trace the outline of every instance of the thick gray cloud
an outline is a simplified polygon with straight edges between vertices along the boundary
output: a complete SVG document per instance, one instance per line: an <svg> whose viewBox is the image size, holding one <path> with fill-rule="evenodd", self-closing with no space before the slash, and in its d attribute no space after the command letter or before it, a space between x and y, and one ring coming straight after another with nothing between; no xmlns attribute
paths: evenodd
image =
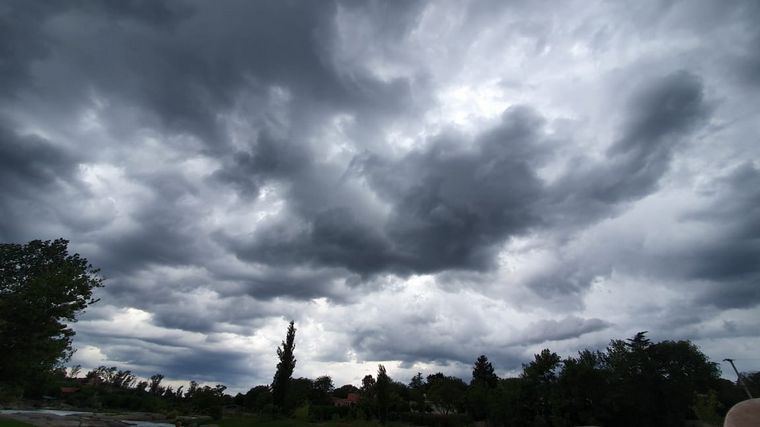
<svg viewBox="0 0 760 427"><path fill-rule="evenodd" d="M267 229L250 237L251 243L239 248L246 259L286 265L305 263L338 266L363 274L390 271L397 273L423 273L459 269L487 269L494 259L494 247L507 237L523 234L536 225L551 226L554 219L545 213L559 207L563 221L569 221L568 212L587 221L599 215L607 215L617 202L634 200L650 193L667 170L674 148L693 128L707 117L708 109L704 102L702 85L697 77L685 72L678 72L646 84L629 100L621 138L608 149L605 161L591 161L559 178L554 186L546 186L535 172L550 155L551 146L542 134L544 121L535 111L523 106L513 107L504 112L500 124L469 142L460 135L440 135L422 150L414 151L399 159L388 159L370 154L354 160L348 173L367 178L371 188L390 208L390 212L381 224L370 223L348 206L326 206L311 212L298 229L284 225ZM261 152L254 160L247 160L250 170L284 173L300 166L298 153L288 156L271 150L272 142L265 138L259 145Z"/></svg>
<svg viewBox="0 0 760 427"><path fill-rule="evenodd" d="M684 259L686 273L689 278L708 281L712 284L698 299L701 304L711 304L721 308L750 307L757 305L759 296L757 285L760 275L760 267L757 261L760 257L760 168L749 162L745 162L733 170L726 176L718 180L713 191L716 197L710 205L688 215L687 220L707 223L717 227L721 238L692 249Z"/></svg>
<svg viewBox="0 0 760 427"><path fill-rule="evenodd" d="M240 247L242 255L249 259L270 263L290 265L302 263L337 266L362 274L389 272L411 273L432 272L461 268L486 268L493 255L493 246L511 233L518 233L538 221L538 214L532 211L536 199L542 197L542 187L531 166L538 162L545 148L539 147L540 118L528 108L520 107L505 112L502 123L470 144L454 136L440 136L425 149L412 152L400 159L387 159L370 154L352 160L348 174L367 179L371 189L391 208L387 217L378 222L363 217L360 210L351 206L324 206L300 220L307 222L294 229L284 224L266 229L250 237L251 244Z"/></svg>
<svg viewBox="0 0 760 427"><path fill-rule="evenodd" d="M397 362L398 375L440 369L466 375L471 359L485 352L504 373L512 371L545 345L567 353L647 328L660 338L694 338L717 358L747 354L737 339L758 340L747 325L758 308L760 150L757 143L758 6L753 2L640 2L633 5L556 3L549 7L526 2L266 2L138 1L6 2L0 5L0 240L17 242L62 236L103 272L108 285L100 292L105 308L91 310L78 325L80 360L86 364L123 363L145 376L159 370L178 380L227 381L237 389L268 380L285 318L298 320L303 375L331 373L341 381L356 381L374 361Z"/></svg>
<svg viewBox="0 0 760 427"><path fill-rule="evenodd" d="M710 110L704 101L703 86L698 77L685 71L680 71L664 77L645 82L627 102L620 138L609 146L602 161L576 160L571 171L557 180L552 201L563 215L562 221L568 221L567 213L578 209L578 217L588 220L598 215L607 215L612 204L634 200L647 195L655 189L660 179L666 173L675 149L696 126L704 124Z"/></svg>

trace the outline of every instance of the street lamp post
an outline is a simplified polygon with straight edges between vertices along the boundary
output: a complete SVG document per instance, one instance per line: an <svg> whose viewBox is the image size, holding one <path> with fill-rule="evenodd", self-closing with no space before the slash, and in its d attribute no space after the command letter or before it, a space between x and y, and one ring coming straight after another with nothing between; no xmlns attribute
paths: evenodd
<svg viewBox="0 0 760 427"><path fill-rule="evenodd" d="M748 397L751 399L753 398L749 390L738 371L734 364L734 359L728 358L727 358L723 360L726 361L730 363L737 376L739 384L741 384L743 387Z"/></svg>

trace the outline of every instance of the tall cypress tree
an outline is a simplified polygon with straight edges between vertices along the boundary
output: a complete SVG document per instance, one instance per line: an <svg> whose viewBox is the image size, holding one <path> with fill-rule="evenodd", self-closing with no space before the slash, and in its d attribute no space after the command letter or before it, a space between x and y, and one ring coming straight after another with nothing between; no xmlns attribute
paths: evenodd
<svg viewBox="0 0 760 427"><path fill-rule="evenodd" d="M294 326L294 321L291 321L288 327L286 338L277 349L277 354L280 361L277 365L277 369L272 384L272 394L273 402L276 406L283 407L285 403L287 394L287 389L296 364L296 360L294 356L295 341L295 334L296 330Z"/></svg>
<svg viewBox="0 0 760 427"><path fill-rule="evenodd" d="M378 411L378 415L381 423L385 425L387 418L388 410L390 402L390 386L391 380L387 374L386 369L381 363L378 367L377 379L375 387Z"/></svg>

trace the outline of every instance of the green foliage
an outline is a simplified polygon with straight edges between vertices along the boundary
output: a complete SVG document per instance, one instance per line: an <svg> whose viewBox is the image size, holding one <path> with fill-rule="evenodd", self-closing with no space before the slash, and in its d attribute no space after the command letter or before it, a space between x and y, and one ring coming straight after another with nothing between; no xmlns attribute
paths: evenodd
<svg viewBox="0 0 760 427"><path fill-rule="evenodd" d="M603 356L599 351L582 350L577 357L569 357L563 361L563 370L558 380L560 402L559 407L559 412L566 419L576 425L591 424L599 424L601 419L610 419L605 409L609 407L607 396L607 376L603 368Z"/></svg>
<svg viewBox="0 0 760 427"><path fill-rule="evenodd" d="M279 360L272 384L272 392L273 402L276 406L283 407L287 404L286 399L288 395L288 387L296 364L296 360L294 356L295 342L295 334L296 330L294 326L294 321L291 321L287 329L286 338L277 349L277 353Z"/></svg>
<svg viewBox="0 0 760 427"><path fill-rule="evenodd" d="M471 425L472 421L466 414L443 414L421 413L410 413L403 416L402 421L403 421L416 426L433 427L459 427Z"/></svg>
<svg viewBox="0 0 760 427"><path fill-rule="evenodd" d="M310 403L310 399L314 394L314 381L308 378L291 379L288 386L286 398L284 404L280 406L280 409L284 409L287 411L294 409L304 404Z"/></svg>
<svg viewBox="0 0 760 427"><path fill-rule="evenodd" d="M92 295L94 289L102 286L102 280L98 275L98 271L77 254L69 255L66 240L60 239L52 241L33 240L27 244L0 244L0 383L20 385L27 394L38 394L48 381L53 371L69 358L72 352L71 343L74 332L69 326L85 308L96 301Z"/></svg>
<svg viewBox="0 0 760 427"><path fill-rule="evenodd" d="M574 356L561 361L559 356L547 349L536 355L533 361L523 367L521 377L500 380L498 386L490 393L472 386L468 391L468 409L475 417L483 415L470 403L488 399L487 417L492 425L515 426L613 425L624 426L656 425L661 426L681 426L689 419L700 418L714 422L724 407L737 397L735 386L719 378L719 369L690 341L663 341L655 344L648 339L644 331L627 340L613 340L604 352L585 350Z"/></svg>
<svg viewBox="0 0 760 427"><path fill-rule="evenodd" d="M341 419L346 420L351 418L352 414L353 408L346 406L320 405L309 405L309 420L313 422L321 422L339 420Z"/></svg>
<svg viewBox="0 0 760 427"><path fill-rule="evenodd" d="M426 385L427 385L421 373L418 372L410 381L408 388L409 397L411 408L414 412L427 412L426 402L425 401Z"/></svg>
<svg viewBox="0 0 760 427"><path fill-rule="evenodd" d="M472 415L474 419L479 421L487 418L488 414L488 404L491 392L498 384L498 376L495 374L493 366L485 355L480 355L473 365L471 384L466 393L465 399L468 413Z"/></svg>
<svg viewBox="0 0 760 427"><path fill-rule="evenodd" d="M148 387L149 393L157 395L163 395L165 390L161 385L160 385L164 377L163 375L159 374L155 374L150 377L150 381Z"/></svg>
<svg viewBox="0 0 760 427"><path fill-rule="evenodd" d="M343 398L347 398L349 393L359 393L360 389L351 384L347 384L335 389L332 393L333 397Z"/></svg>
<svg viewBox="0 0 760 427"><path fill-rule="evenodd" d="M496 386L498 382L498 376L495 374L493 366L485 355L480 355L476 361L473 367L471 385L483 385L492 388Z"/></svg>
<svg viewBox="0 0 760 427"><path fill-rule="evenodd" d="M694 401L693 410L697 418L701 421L714 425L722 425L722 418L718 413L718 408L720 404L717 397L717 392L710 390L705 394L697 394Z"/></svg>
<svg viewBox="0 0 760 427"><path fill-rule="evenodd" d="M654 344L647 339L643 331L627 341L612 341L604 357L605 370L608 375L607 386L610 411L608 415L611 420L616 420L618 425L634 425L632 419L651 425L671 426L682 425L684 420L692 416L693 399L696 393L706 393L719 377L718 365L714 364L689 341L665 341Z"/></svg>
<svg viewBox="0 0 760 427"><path fill-rule="evenodd" d="M319 405L327 405L331 403L331 399L330 395L334 392L334 386L331 377L327 376L321 376L313 381L313 385L310 397L309 399L311 403Z"/></svg>
<svg viewBox="0 0 760 427"><path fill-rule="evenodd" d="M533 414L534 422L541 425L548 424L553 414L558 413L556 405L559 401L557 394L557 390L558 375L561 365L561 360L559 356L548 349L543 349L540 354L534 355L534 360L527 365L524 365L521 377L523 381L524 404L529 407Z"/></svg>
<svg viewBox="0 0 760 427"><path fill-rule="evenodd" d="M33 425L19 421L7 418L6 418L0 416L0 427L33 427Z"/></svg>
<svg viewBox="0 0 760 427"><path fill-rule="evenodd" d="M428 398L434 406L435 411L445 415L463 412L464 406L464 399L467 386L460 378L450 376L446 376L440 373L427 376L427 394Z"/></svg>
<svg viewBox="0 0 760 427"><path fill-rule="evenodd" d="M379 421L384 424L387 420L391 397L390 394L390 385L391 381L384 366L381 363L378 367L377 380L375 386L375 391Z"/></svg>
<svg viewBox="0 0 760 427"><path fill-rule="evenodd" d="M526 390L526 381L522 378L507 378L500 381L489 397L489 412L488 417L491 425L516 426L527 425L533 418L533 411L529 404L528 397Z"/></svg>
<svg viewBox="0 0 760 427"><path fill-rule="evenodd" d="M260 385L252 388L243 396L241 400L236 399L236 403L244 407L249 411L261 414L267 406L272 404L272 397L271 390L269 386Z"/></svg>
<svg viewBox="0 0 760 427"><path fill-rule="evenodd" d="M310 405L307 403L302 405L295 409L293 416L296 420L303 421L309 421L309 409Z"/></svg>
<svg viewBox="0 0 760 427"><path fill-rule="evenodd" d="M749 390L752 395L756 398L760 395L760 371L756 371L754 372L742 372L741 374L742 380Z"/></svg>
<svg viewBox="0 0 760 427"><path fill-rule="evenodd" d="M260 417L244 416L225 418L213 423L222 427L248 427L252 426L261 427L314 427L314 424L309 421L292 418L281 418L269 419ZM371 421L353 420L351 421L340 420L336 421L328 421L317 424L323 427L377 427L377 421ZM390 423L392 427L404 427L403 425Z"/></svg>

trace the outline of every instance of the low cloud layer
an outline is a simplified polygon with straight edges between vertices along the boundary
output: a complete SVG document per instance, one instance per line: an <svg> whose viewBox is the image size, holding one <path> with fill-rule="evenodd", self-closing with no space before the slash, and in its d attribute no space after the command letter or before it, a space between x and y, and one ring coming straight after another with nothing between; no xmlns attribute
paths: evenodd
<svg viewBox="0 0 760 427"><path fill-rule="evenodd" d="M337 383L358 382L380 360L397 380L440 370L465 377L478 354L488 354L502 375L513 372L535 352L547 346L566 355L647 329L655 338L694 339L715 361L734 356L745 370L759 369L747 343L759 344L752 326L759 310L760 166L757 46L760 9L754 2L640 2L635 5L571 3L483 2L464 3L243 2L86 1L77 3L8 1L0 9L0 240L10 242L64 237L107 278L100 302L78 322L75 361L84 365L119 364L145 376L161 371L168 379L226 383L235 391L272 380L276 347L290 318L300 330L297 375L331 374Z"/></svg>

